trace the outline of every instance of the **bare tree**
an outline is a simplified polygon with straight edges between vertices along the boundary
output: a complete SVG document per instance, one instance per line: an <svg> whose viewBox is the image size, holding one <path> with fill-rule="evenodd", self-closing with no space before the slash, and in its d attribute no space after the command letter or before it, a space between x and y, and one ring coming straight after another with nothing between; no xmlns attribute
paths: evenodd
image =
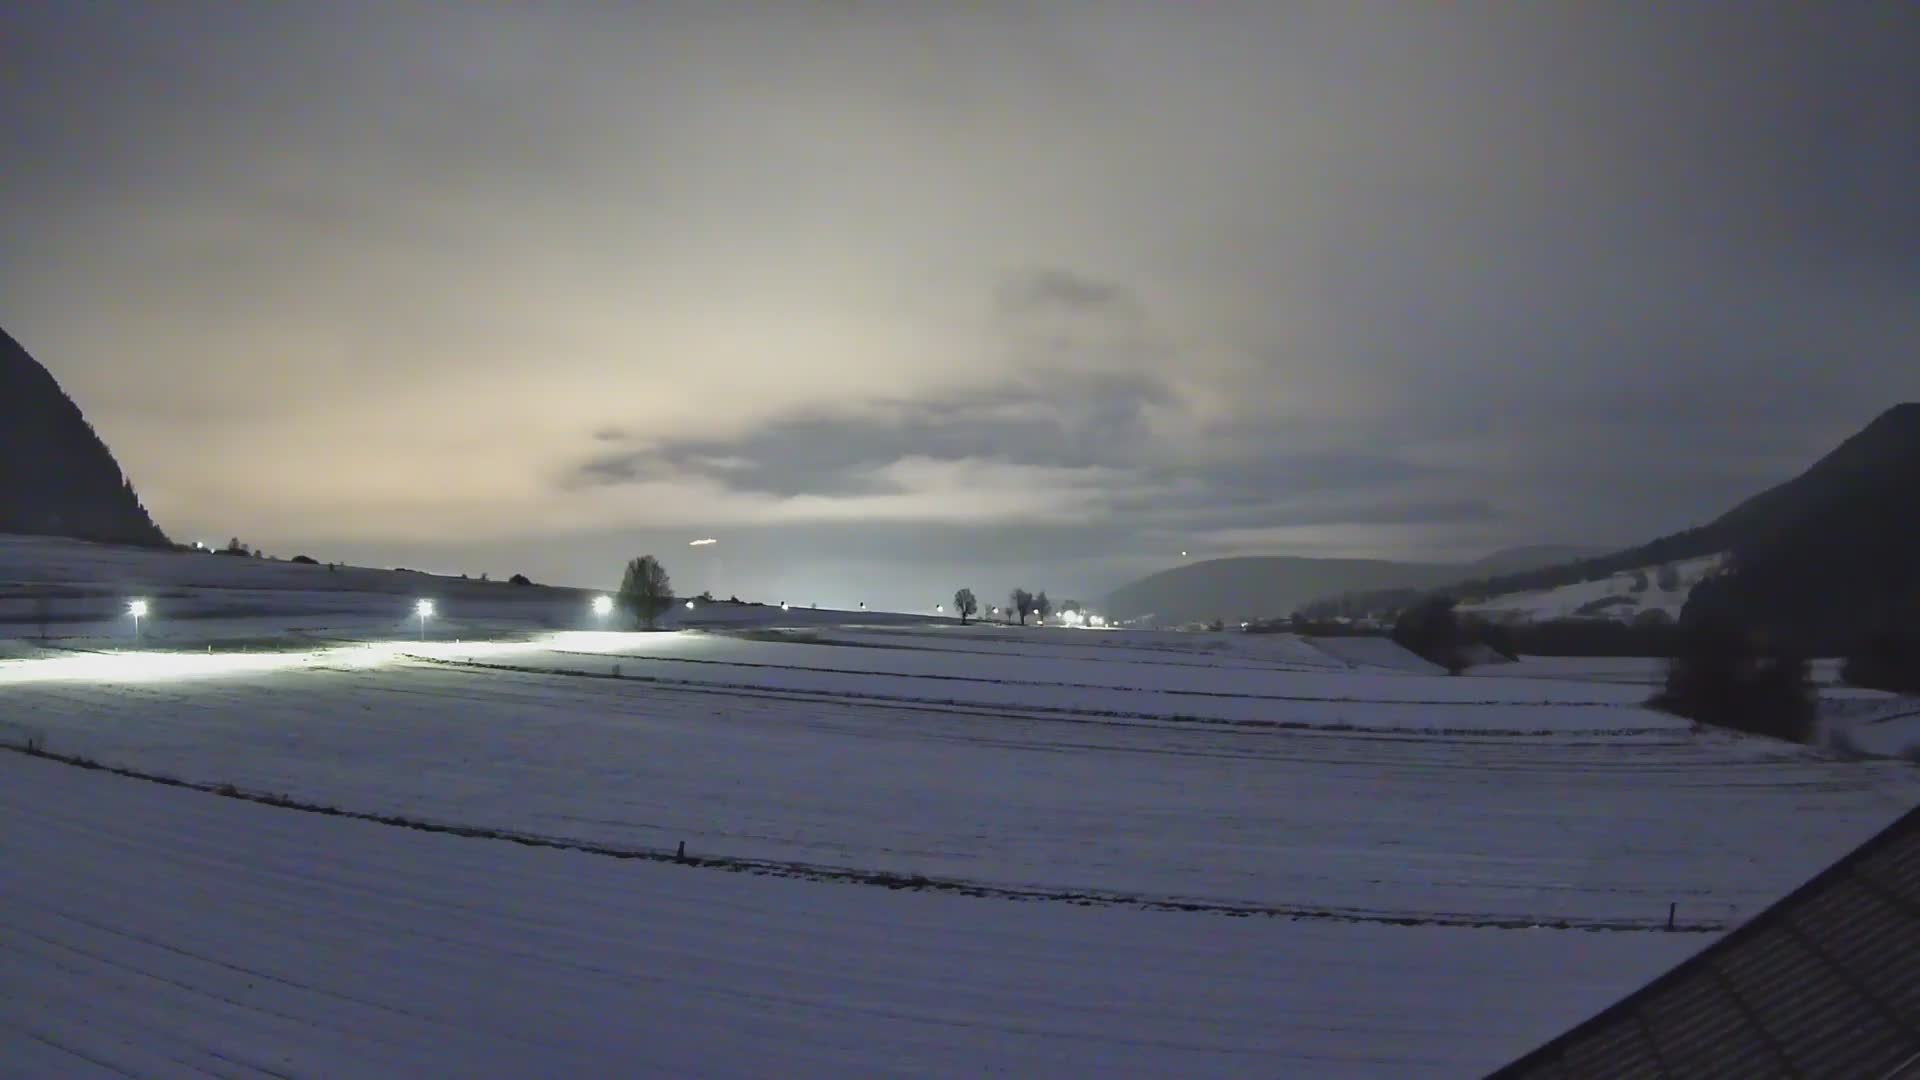
<svg viewBox="0 0 1920 1080"><path fill-rule="evenodd" d="M669 576L657 559L649 554L630 561L626 568L617 601L620 606L649 629L654 628L657 617L671 606L674 596Z"/></svg>
<svg viewBox="0 0 1920 1080"><path fill-rule="evenodd" d="M954 593L953 601L955 610L959 613L963 625L967 624L968 619L980 609L977 600L971 589L963 587Z"/></svg>
<svg viewBox="0 0 1920 1080"><path fill-rule="evenodd" d="M1027 616L1032 613L1035 599L1033 595L1023 588L1016 587L1010 594L1010 610L1018 616L1020 624L1024 626Z"/></svg>

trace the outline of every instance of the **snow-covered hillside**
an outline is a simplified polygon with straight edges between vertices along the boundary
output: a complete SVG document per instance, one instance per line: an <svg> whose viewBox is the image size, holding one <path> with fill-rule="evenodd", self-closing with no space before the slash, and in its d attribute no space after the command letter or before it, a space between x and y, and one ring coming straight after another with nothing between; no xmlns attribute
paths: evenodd
<svg viewBox="0 0 1920 1080"><path fill-rule="evenodd" d="M1673 588L1663 588L1661 565L1648 566L1596 581L1582 582L1548 590L1507 594L1458 606L1460 611L1504 622L1534 622L1563 618L1594 618L1628 623L1650 612L1658 612L1666 618L1677 620L1692 588L1718 570L1725 558L1724 554L1670 563Z"/></svg>
<svg viewBox="0 0 1920 1080"><path fill-rule="evenodd" d="M211 644L420 636L444 640L602 627L591 608L592 590L480 580L418 571L340 566L100 544L51 538L0 535L0 656L8 639L31 639L70 647L132 644L135 627L128 611L132 600L144 601L148 614L139 630L142 643L152 647L201 647ZM723 603L676 604L660 620L667 627L836 624L855 619L879 624L929 621L919 616ZM433 615L424 628L417 623L415 604L424 598L433 602Z"/></svg>

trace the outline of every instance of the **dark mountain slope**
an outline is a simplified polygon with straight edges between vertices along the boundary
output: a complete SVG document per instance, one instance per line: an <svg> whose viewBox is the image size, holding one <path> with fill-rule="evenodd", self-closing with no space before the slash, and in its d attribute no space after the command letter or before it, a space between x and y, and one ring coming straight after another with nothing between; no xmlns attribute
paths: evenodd
<svg viewBox="0 0 1920 1080"><path fill-rule="evenodd" d="M1465 576L1480 578L1519 573L1599 557L1608 553L1608 549L1590 545L1551 545L1543 544L1509 548L1496 551L1461 568Z"/></svg>
<svg viewBox="0 0 1920 1080"><path fill-rule="evenodd" d="M1732 572L1698 586L1689 601L1685 618L1724 613L1801 650L1829 655L1854 652L1878 631L1920 629L1920 403L1892 408L1796 479L1749 500L1720 520L1734 519Z"/></svg>
<svg viewBox="0 0 1920 1080"><path fill-rule="evenodd" d="M1731 552L1735 572L1694 592L1702 604L1721 604L1747 624L1767 628L1807 648L1825 652L1844 651L1870 626L1920 617L1915 575L1920 566L1920 403L1896 405L1796 477L1747 499L1710 523L1611 554L1527 572L1460 581L1435 590L1467 600L1563 586L1655 564ZM1347 601L1347 610L1401 606L1407 597L1384 592Z"/></svg>
<svg viewBox="0 0 1920 1080"><path fill-rule="evenodd" d="M1206 560L1162 571L1112 592L1101 610L1124 620L1154 615L1162 624L1212 620L1286 617L1313 598L1330 594L1391 589L1405 591L1431 588L1477 573L1501 572L1536 567L1592 551L1553 544L1504 549L1467 564L1414 563L1383 560L1258 556Z"/></svg>
<svg viewBox="0 0 1920 1080"><path fill-rule="evenodd" d="M1113 591L1106 600L1104 609L1109 616L1128 620L1152 615L1162 624L1221 619L1282 617L1314 597L1333 592L1404 587L1429 588L1458 577L1463 569L1456 565L1408 563L1374 560L1261 556L1205 560L1162 571Z"/></svg>
<svg viewBox="0 0 1920 1080"><path fill-rule="evenodd" d="M0 329L0 532L61 536L98 541L158 546L169 542L145 511L113 456L49 372L10 336Z"/></svg>

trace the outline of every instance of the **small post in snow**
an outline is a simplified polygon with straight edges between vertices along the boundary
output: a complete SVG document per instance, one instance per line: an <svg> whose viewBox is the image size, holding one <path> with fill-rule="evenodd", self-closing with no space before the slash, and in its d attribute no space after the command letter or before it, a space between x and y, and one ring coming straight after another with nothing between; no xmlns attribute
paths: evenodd
<svg viewBox="0 0 1920 1080"><path fill-rule="evenodd" d="M1670 902L1669 916L1666 929L1673 932L1675 926L1677 907L1677 902Z"/></svg>
<svg viewBox="0 0 1920 1080"><path fill-rule="evenodd" d="M676 854L676 860L682 862L686 861L686 849L684 840L679 842Z"/></svg>

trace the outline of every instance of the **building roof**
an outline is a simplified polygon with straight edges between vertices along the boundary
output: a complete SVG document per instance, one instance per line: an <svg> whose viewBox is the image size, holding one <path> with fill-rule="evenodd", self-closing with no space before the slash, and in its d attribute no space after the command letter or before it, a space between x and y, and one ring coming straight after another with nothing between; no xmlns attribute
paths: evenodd
<svg viewBox="0 0 1920 1080"><path fill-rule="evenodd" d="M1798 889L1663 976L1580 1025L1493 1074L1499 1080L1588 1077L1823 1076L1885 1080L1920 1076L1920 809L1915 809Z"/></svg>

